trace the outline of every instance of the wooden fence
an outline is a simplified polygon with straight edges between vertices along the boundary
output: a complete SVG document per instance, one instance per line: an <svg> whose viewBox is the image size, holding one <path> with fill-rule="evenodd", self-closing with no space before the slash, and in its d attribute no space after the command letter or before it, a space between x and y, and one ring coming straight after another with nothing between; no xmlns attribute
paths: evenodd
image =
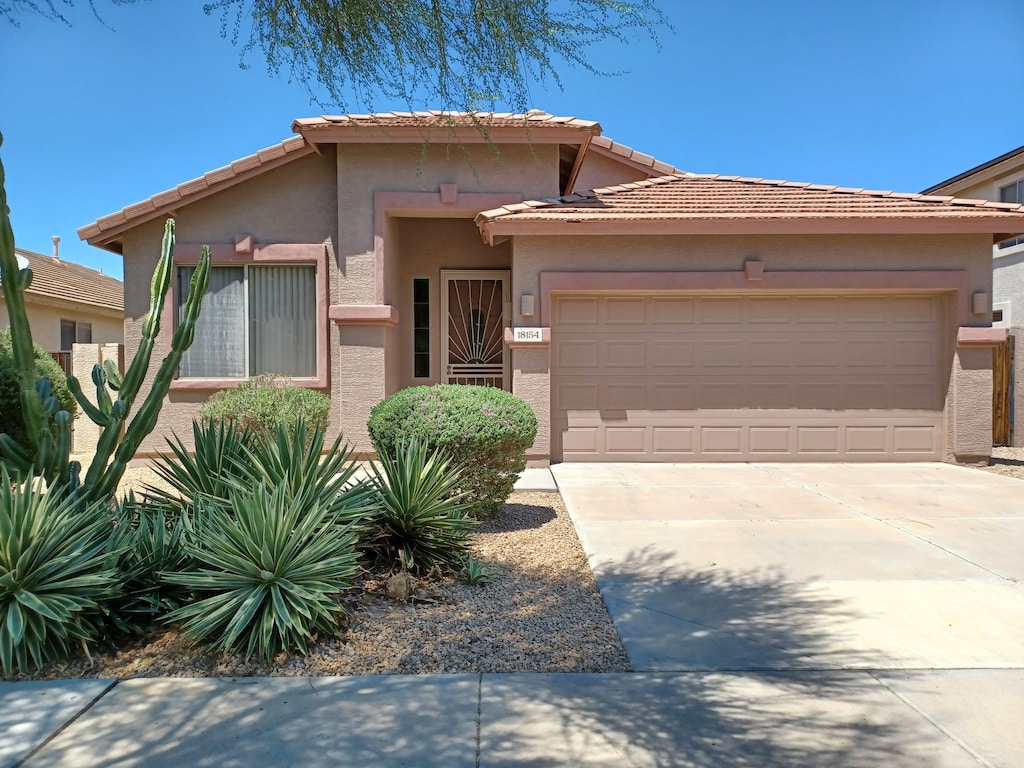
<svg viewBox="0 0 1024 768"><path fill-rule="evenodd" d="M992 409L993 413L992 428L992 438L994 447L1011 445L1013 425L1013 396L1014 336L1009 336L1005 341L993 348L993 388Z"/></svg>

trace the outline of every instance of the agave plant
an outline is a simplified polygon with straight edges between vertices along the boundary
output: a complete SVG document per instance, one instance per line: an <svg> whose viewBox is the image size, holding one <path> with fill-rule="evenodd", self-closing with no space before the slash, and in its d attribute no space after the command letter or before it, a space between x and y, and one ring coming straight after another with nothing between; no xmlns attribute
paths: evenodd
<svg viewBox="0 0 1024 768"><path fill-rule="evenodd" d="M5 677L34 663L38 667L49 660L66 656L75 641L84 644L95 638L100 630L98 619L102 603L116 594L117 574L112 557L110 516L105 506L100 504L80 506L72 499L59 500L45 494L32 484L20 485L13 483L6 470L0 467L0 663Z"/></svg>
<svg viewBox="0 0 1024 768"><path fill-rule="evenodd" d="M282 650L296 649L305 654L318 633L334 637L340 633L338 621L344 612L335 595L346 588L359 566L355 532L338 527L338 515L326 504L300 496L291 499L284 484L270 491L265 485L231 496L230 511L216 503L200 507L186 536L186 552L200 564L196 572L164 574L165 581L192 589L203 597L168 614L166 621L181 622L185 635L197 643L209 642L218 650L269 659Z"/></svg>
<svg viewBox="0 0 1024 768"><path fill-rule="evenodd" d="M121 592L104 606L104 618L118 634L142 634L151 628L158 618L190 601L192 592L185 587L168 583L163 577L163 573L181 573L194 570L195 563L185 550L184 534L190 518L184 515L168 515L160 507L137 502L133 493L118 502L114 515L116 564Z"/></svg>
<svg viewBox="0 0 1024 768"><path fill-rule="evenodd" d="M378 464L371 465L371 474L377 490L379 507L374 520L378 530L368 546L379 558L396 563L403 569L421 573L436 569L460 570L468 552L469 535L480 524L468 514L469 502L465 495L456 493L460 480L459 472L451 468L449 461L441 451L429 452L425 444L413 439L398 448L393 456L382 455Z"/></svg>

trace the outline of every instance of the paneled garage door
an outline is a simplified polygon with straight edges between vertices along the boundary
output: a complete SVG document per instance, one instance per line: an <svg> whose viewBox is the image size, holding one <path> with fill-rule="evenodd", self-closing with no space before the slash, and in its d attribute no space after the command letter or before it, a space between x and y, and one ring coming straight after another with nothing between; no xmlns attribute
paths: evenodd
<svg viewBox="0 0 1024 768"><path fill-rule="evenodd" d="M934 295L821 295L783 296L759 294L718 296L660 295L554 296L552 303L552 459L567 461L861 460L940 460L944 448L943 405L948 374L944 372L942 299Z"/></svg>

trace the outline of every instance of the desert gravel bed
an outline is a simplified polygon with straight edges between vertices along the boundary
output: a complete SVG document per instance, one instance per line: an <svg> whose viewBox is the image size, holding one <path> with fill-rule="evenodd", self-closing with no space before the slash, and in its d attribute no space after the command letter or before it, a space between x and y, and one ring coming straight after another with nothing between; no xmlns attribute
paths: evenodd
<svg viewBox="0 0 1024 768"><path fill-rule="evenodd" d="M999 447L993 449L993 456L988 466L978 466L979 469L1007 476L1024 479L1024 448Z"/></svg>
<svg viewBox="0 0 1024 768"><path fill-rule="evenodd" d="M270 663L205 652L190 645L175 630L161 631L114 651L91 648L92 664L83 654L17 679L243 676L290 676L499 672L630 672L629 663L614 625L598 593L597 586L559 494L550 492L515 492L496 519L486 522L473 537L472 553L492 570L495 578L483 586L468 586L460 579L429 580L418 583L410 599L397 600L384 597L384 578L370 574L343 599L349 611L344 637L316 644L308 657L280 655ZM148 468L129 469L121 489L140 486L153 478Z"/></svg>

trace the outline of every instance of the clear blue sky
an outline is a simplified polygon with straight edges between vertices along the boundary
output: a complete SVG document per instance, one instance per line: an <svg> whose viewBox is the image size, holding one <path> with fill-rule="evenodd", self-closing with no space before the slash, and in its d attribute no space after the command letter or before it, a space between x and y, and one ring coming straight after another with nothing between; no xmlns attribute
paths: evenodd
<svg viewBox="0 0 1024 768"><path fill-rule="evenodd" d="M563 88L534 86L535 107L600 121L606 136L689 170L915 192L1024 144L1024 2L1020 0L865 0L844 3L821 0L660 0L677 30L663 35L661 51L648 41L602 46L591 55L595 65L621 75L601 78L580 70L563 70ZM219 21L203 15L201 0L154 0L123 7L96 0L108 29L83 8L73 13L73 28L24 14L17 29L0 20L0 128L17 246L49 254L52 235L60 235L62 257L121 277L121 258L81 243L74 230L103 216L290 136L292 118L323 113L299 86L268 75L259 54L250 57L250 69L239 68L239 52L219 36ZM381 101L378 110L405 108Z"/></svg>

